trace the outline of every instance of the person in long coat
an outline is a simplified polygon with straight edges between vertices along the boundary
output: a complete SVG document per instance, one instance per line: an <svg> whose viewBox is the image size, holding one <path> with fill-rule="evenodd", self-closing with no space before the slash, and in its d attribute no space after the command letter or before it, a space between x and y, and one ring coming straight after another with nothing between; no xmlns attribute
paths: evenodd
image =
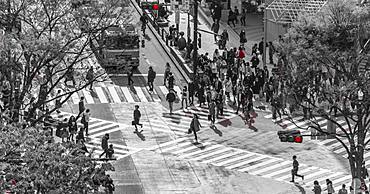
<svg viewBox="0 0 370 194"><path fill-rule="evenodd" d="M193 118L190 125L190 129L188 133L190 134L192 131L194 134L194 135L196 143L198 143L197 132L200 131L200 127L202 127L199 121L199 118L197 114L193 114Z"/></svg>

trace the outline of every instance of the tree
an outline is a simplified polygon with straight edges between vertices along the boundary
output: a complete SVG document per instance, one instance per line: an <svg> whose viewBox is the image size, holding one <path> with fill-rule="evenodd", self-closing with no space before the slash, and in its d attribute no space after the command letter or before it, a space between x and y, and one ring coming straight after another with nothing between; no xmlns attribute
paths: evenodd
<svg viewBox="0 0 370 194"><path fill-rule="evenodd" d="M370 25L370 11L369 7L354 6L357 2L340 0L328 2L321 12L314 15L304 15L294 22L283 40L276 44L280 55L284 62L281 67L286 74L286 81L282 81L279 91L285 95L289 103L289 109L293 111L297 107L303 110L303 115L310 118L308 124L304 129L314 129L330 138L335 138L346 149L353 179L362 177L361 173L364 151L370 140L366 136L370 129L370 78L368 73L364 74L358 71L359 65L364 62L365 56L369 49L359 52L363 45L361 39L369 39ZM319 124L322 119L327 119L329 123L334 123L333 131ZM295 120L290 119L294 124ZM295 114L300 113L295 110Z"/></svg>
<svg viewBox="0 0 370 194"><path fill-rule="evenodd" d="M132 9L127 6L129 2L118 0L23 0L7 0L6 3L1 3L1 7L6 8L0 10L0 23L4 33L0 37L2 43L0 47L0 58L1 72L11 87L11 96L3 100L6 106L13 111L12 117L17 121L20 114L27 112L31 115L26 118L34 124L43 117L34 120L35 110L46 110L45 106L50 102L63 96L62 104L66 102L73 94L85 88L93 82L104 81L107 76L101 68L95 71L94 79L86 80L89 59L99 58L99 47L90 44L96 39L100 37L102 32L110 26L124 24L130 22L132 18ZM62 81L74 79L74 87L67 87ZM57 89L63 89L62 95L54 96ZM48 113L54 112L58 107L49 107Z"/></svg>
<svg viewBox="0 0 370 194"><path fill-rule="evenodd" d="M96 163L91 157L92 152L86 154L82 148L82 144L66 143L55 143L52 136L51 136L39 126L33 127L25 127L20 123L15 123L11 125L5 125L2 121L0 124L0 139L2 143L0 146L0 169L2 172L1 177L5 175L5 180L0 178L0 192L8 191L18 193L32 193L37 190L40 193L93 193L103 180L105 171L112 167L108 162L101 166Z"/></svg>

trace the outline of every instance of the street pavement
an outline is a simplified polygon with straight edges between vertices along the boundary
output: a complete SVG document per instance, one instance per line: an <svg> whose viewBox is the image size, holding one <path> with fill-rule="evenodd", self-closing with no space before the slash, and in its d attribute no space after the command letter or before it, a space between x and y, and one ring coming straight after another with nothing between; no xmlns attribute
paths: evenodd
<svg viewBox="0 0 370 194"><path fill-rule="evenodd" d="M304 120L302 116L297 116L289 117L285 115L281 118L278 118L272 121L277 125L283 129L290 130L297 130L301 131L301 134L306 135L310 135L311 131L307 128L310 124L310 120ZM344 147L337 139L319 139L314 142L321 146L325 147L329 150L342 157L347 159L348 155ZM328 128L328 120L322 117L315 117L314 122L319 124L322 129ZM365 151L364 156L365 165L368 169L370 166L370 152ZM339 118L335 121L344 128L348 130L348 123L343 119ZM343 142L345 144L349 147L349 143L347 138L340 138ZM272 119L272 114L268 114L263 117L268 119ZM338 127L336 127L336 133L342 133L342 130ZM369 140L370 136L365 137L365 142Z"/></svg>

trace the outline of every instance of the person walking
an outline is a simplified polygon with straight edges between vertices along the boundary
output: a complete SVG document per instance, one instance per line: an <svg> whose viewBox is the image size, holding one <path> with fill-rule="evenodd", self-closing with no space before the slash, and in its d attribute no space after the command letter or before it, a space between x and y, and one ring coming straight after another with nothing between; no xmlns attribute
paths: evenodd
<svg viewBox="0 0 370 194"><path fill-rule="evenodd" d="M107 150L107 154L106 152L107 158L112 159L113 159L114 150L113 145L114 144L110 144Z"/></svg>
<svg viewBox="0 0 370 194"><path fill-rule="evenodd" d="M84 142L85 142L84 133L84 128L82 127L80 127L80 131L79 129L77 136L76 137L76 142L80 141L80 140Z"/></svg>
<svg viewBox="0 0 370 194"><path fill-rule="evenodd" d="M245 9L242 9L242 11L240 19L241 25L246 26L246 13Z"/></svg>
<svg viewBox="0 0 370 194"><path fill-rule="evenodd" d="M174 82L175 80L173 75L171 71L169 74L168 81L168 87L169 89L173 89L174 87Z"/></svg>
<svg viewBox="0 0 370 194"><path fill-rule="evenodd" d="M233 12L231 8L229 11L227 24L230 25L230 21L233 25L235 29L235 22L236 16L234 12Z"/></svg>
<svg viewBox="0 0 370 194"><path fill-rule="evenodd" d="M134 119L132 124L135 126L135 132L133 133L138 132L137 124L138 125L142 128L143 126L143 124L140 124L141 112L139 110L139 105L135 105L135 109L133 113L133 115Z"/></svg>
<svg viewBox="0 0 370 194"><path fill-rule="evenodd" d="M62 107L62 93L60 92L62 92L59 88L57 91L55 103L55 108L57 113L58 113L59 115L60 111L59 109Z"/></svg>
<svg viewBox="0 0 370 194"><path fill-rule="evenodd" d="M326 179L327 188L328 194L334 194L335 193L332 182L330 179Z"/></svg>
<svg viewBox="0 0 370 194"><path fill-rule="evenodd" d="M346 185L344 184L343 183L342 187L338 192L338 194L348 194L348 192L346 188Z"/></svg>
<svg viewBox="0 0 370 194"><path fill-rule="evenodd" d="M316 179L314 182L314 188L311 190L315 193L313 194L321 194L321 190L322 192L321 187L322 186L320 186L318 181Z"/></svg>
<svg viewBox="0 0 370 194"><path fill-rule="evenodd" d="M81 96L80 100L78 104L79 109L79 113L76 118L76 120L82 115L85 110L84 96Z"/></svg>
<svg viewBox="0 0 370 194"><path fill-rule="evenodd" d="M101 149L102 147L103 151L100 155L99 158L100 158L105 154L106 154L106 158L107 158L107 154L109 146L108 148L108 146L109 134L105 134L102 138L101 145Z"/></svg>
<svg viewBox="0 0 370 194"><path fill-rule="evenodd" d="M270 41L268 45L269 51L269 62L270 64L274 64L273 57L273 56L275 52L276 51L274 46L272 42Z"/></svg>
<svg viewBox="0 0 370 194"><path fill-rule="evenodd" d="M173 103L176 99L175 92L173 89L170 89L168 94L166 96L166 100L167 100L169 104L170 114L172 114L173 108Z"/></svg>
<svg viewBox="0 0 370 194"><path fill-rule="evenodd" d="M195 86L195 85L193 81L190 81L188 84L188 93L189 95L188 100L191 107L194 103Z"/></svg>
<svg viewBox="0 0 370 194"><path fill-rule="evenodd" d="M156 73L150 65L148 72L148 79L147 77L148 81L149 91L152 92L153 92L154 87L153 83L155 79L156 75Z"/></svg>
<svg viewBox="0 0 370 194"><path fill-rule="evenodd" d="M244 47L244 44L248 42L247 41L245 30L241 30L240 35L239 33L240 46L242 47ZM241 49L239 46L239 50L241 50Z"/></svg>
<svg viewBox="0 0 370 194"><path fill-rule="evenodd" d="M77 132L78 127L77 124L75 117L72 115L69 120L68 123L69 137L68 135L67 141L72 141L73 143L74 139L74 136Z"/></svg>
<svg viewBox="0 0 370 194"><path fill-rule="evenodd" d="M86 79L90 87L91 88L89 88L91 92L93 89L94 73L94 71L93 66L91 66L88 71L86 75Z"/></svg>
<svg viewBox="0 0 370 194"><path fill-rule="evenodd" d="M193 118L190 124L190 128L188 132L188 134L192 133L193 131L195 139L195 140L198 145L198 141L197 132L200 131L201 126L202 127L199 121L199 119L198 115L194 113L193 116Z"/></svg>
<svg viewBox="0 0 370 194"><path fill-rule="evenodd" d="M211 29L214 34L214 39L216 43L218 43L217 36L218 36L219 28L219 23L215 22L212 24L212 25Z"/></svg>
<svg viewBox="0 0 370 194"><path fill-rule="evenodd" d="M90 109L86 109L83 113L82 115L81 122L83 125L85 131L85 135L88 136L88 129L90 117Z"/></svg>
<svg viewBox="0 0 370 194"><path fill-rule="evenodd" d="M225 49L226 47L227 41L229 41L229 35L226 29L225 28L221 35L221 41L219 45L220 50L221 49Z"/></svg>
<svg viewBox="0 0 370 194"><path fill-rule="evenodd" d="M238 17L240 14L238 9L236 5L234 8L234 16L235 14L234 19L236 24L238 24Z"/></svg>
<svg viewBox="0 0 370 194"><path fill-rule="evenodd" d="M185 100L185 106L186 104L185 109L189 108L188 107L188 97L187 99L188 95L188 90L186 86L185 85L181 93L182 99L181 104L181 108L182 110L184 106L183 105Z"/></svg>
<svg viewBox="0 0 370 194"><path fill-rule="evenodd" d="M131 84L134 84L134 81L132 80L133 72L133 66L131 69L129 66L127 73L128 81L128 85L131 86Z"/></svg>
<svg viewBox="0 0 370 194"><path fill-rule="evenodd" d="M214 126L215 122L216 108L216 104L214 100L212 99L209 105L209 112L208 119L211 123L210 122L210 126Z"/></svg>
<svg viewBox="0 0 370 194"><path fill-rule="evenodd" d="M298 172L299 166L299 162L297 160L297 156L295 155L291 158L293 158L293 169L291 170L292 176L292 180L289 182L294 182L295 175L296 176L303 178L301 179L304 180L304 176L303 175L299 175Z"/></svg>
<svg viewBox="0 0 370 194"><path fill-rule="evenodd" d="M171 73L171 67L169 63L167 61L164 74L164 84L162 85L166 86L167 79L169 76L170 71Z"/></svg>

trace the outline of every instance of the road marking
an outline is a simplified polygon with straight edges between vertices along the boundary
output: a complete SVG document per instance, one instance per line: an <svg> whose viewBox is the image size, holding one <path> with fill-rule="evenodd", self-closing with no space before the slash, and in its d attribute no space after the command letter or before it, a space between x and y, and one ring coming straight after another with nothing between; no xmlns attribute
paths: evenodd
<svg viewBox="0 0 370 194"><path fill-rule="evenodd" d="M95 103L92 96L91 97L90 91L88 91L85 89L83 89L82 92L84 96L87 103L88 104L94 104Z"/></svg>
<svg viewBox="0 0 370 194"><path fill-rule="evenodd" d="M227 166L226 169L230 169L237 168L246 164L248 164L252 162L260 160L266 158L268 158L268 156L261 155L261 156L256 157L249 160L244 161L236 164L235 165Z"/></svg>
<svg viewBox="0 0 370 194"><path fill-rule="evenodd" d="M207 160L202 161L202 163L212 163L218 161L216 160L220 160L231 156L237 155L243 152L239 150L226 154L223 154L215 158L211 158Z"/></svg>
<svg viewBox="0 0 370 194"><path fill-rule="evenodd" d="M258 164L244 168L239 170L240 172L244 172L260 167L264 166L268 164L273 163L277 161L282 161L282 159L278 158L272 158L264 162L262 162Z"/></svg>
<svg viewBox="0 0 370 194"><path fill-rule="evenodd" d="M210 150L212 150L216 149L220 147L222 147L222 145L216 144L217 145L213 145L202 150L200 150L190 153L179 156L181 158L189 158L191 156L206 152ZM189 159L192 160L197 160L197 156L196 158Z"/></svg>
<svg viewBox="0 0 370 194"><path fill-rule="evenodd" d="M148 102L148 101L145 95L141 89L141 87L135 87L137 86L134 87L137 94L141 102Z"/></svg>
<svg viewBox="0 0 370 194"><path fill-rule="evenodd" d="M188 145L192 145L192 142L185 142L183 143L177 144L168 148L162 149L161 152L168 152L169 150L178 149L176 148L181 148Z"/></svg>
<svg viewBox="0 0 370 194"><path fill-rule="evenodd" d="M191 146L187 148L178 150L179 151L172 152L172 153L177 155L178 154L186 152L190 150L197 149L201 149L197 146L193 145L194 146ZM211 143L207 142L202 145L203 146L207 146Z"/></svg>
<svg viewBox="0 0 370 194"><path fill-rule="evenodd" d="M131 95L129 89L126 87L121 87L121 89L124 95L128 102L135 102L135 101Z"/></svg>
<svg viewBox="0 0 370 194"><path fill-rule="evenodd" d="M302 170L299 171L300 174L303 174L311 171L314 170L318 169L318 167L310 167L306 168ZM288 174L280 177L276 178L276 180L281 181L282 181L291 177L291 175L289 172Z"/></svg>
<svg viewBox="0 0 370 194"><path fill-rule="evenodd" d="M106 97L102 88L100 87L95 87L96 92L101 103L109 103Z"/></svg>
<svg viewBox="0 0 370 194"><path fill-rule="evenodd" d="M109 85L108 90L110 93L112 97L114 102L116 103L120 103L121 101L116 91L114 86L110 86Z"/></svg>
<svg viewBox="0 0 370 194"><path fill-rule="evenodd" d="M169 145L179 142L189 139L187 137L183 137L181 138L175 139L175 140L163 143L155 146L151 148L148 148L146 149L150 151L153 150Z"/></svg>
<svg viewBox="0 0 370 194"><path fill-rule="evenodd" d="M109 130L107 130L97 133L89 135L89 137L96 137L103 136L103 135L111 133L116 131L120 131L122 129L118 126L116 127L115 127ZM103 130L107 128L109 127L105 127Z"/></svg>
<svg viewBox="0 0 370 194"><path fill-rule="evenodd" d="M266 168L260 169L256 171L253 171L249 172L250 174L255 175L261 174L268 171L281 167L285 166L286 165L291 164L291 162L289 161L284 161L284 162L273 165Z"/></svg>
<svg viewBox="0 0 370 194"><path fill-rule="evenodd" d="M223 166L227 164L232 163L239 160L247 158L255 154L253 153L247 153L249 154L242 155L238 157L233 158L228 160L226 160L222 162L217 163L217 162L211 164L214 164L216 166Z"/></svg>

